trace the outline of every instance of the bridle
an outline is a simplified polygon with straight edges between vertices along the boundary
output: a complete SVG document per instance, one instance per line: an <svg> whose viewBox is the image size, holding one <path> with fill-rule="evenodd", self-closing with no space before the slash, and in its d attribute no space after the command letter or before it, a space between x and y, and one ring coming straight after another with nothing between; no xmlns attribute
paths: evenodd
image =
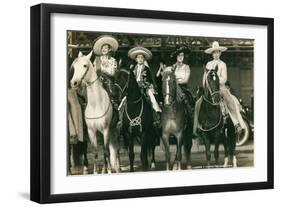
<svg viewBox="0 0 281 207"><path fill-rule="evenodd" d="M128 87L129 77L129 71L128 71L124 69L121 69L118 71L126 73L128 75L126 83L123 88L117 83L114 83L114 85L116 85L121 92L121 96L127 88Z"/></svg>
<svg viewBox="0 0 281 207"><path fill-rule="evenodd" d="M204 82L205 82L205 85L207 89L208 90L210 95L212 99L212 102L209 100L208 99L205 95L204 93L203 95L203 99L210 104L214 106L216 106L220 104L220 100L218 103L214 103L213 96L220 93L220 90L215 91L213 92L211 88L208 80L208 76L211 71L212 70L208 70L206 74Z"/></svg>
<svg viewBox="0 0 281 207"><path fill-rule="evenodd" d="M221 92L219 90L217 91L212 92L212 91L209 84L208 78L207 78L209 74L212 71L210 70L206 73L205 80L206 86L209 92L212 99L213 100L212 96ZM218 127L221 123L222 118L222 114L220 111L220 115L219 120L213 127L207 129L203 129L199 124L198 127L198 128L203 131L206 132L210 131ZM214 103L210 101L206 98L205 94L202 95L204 101L205 101L213 106L219 106L220 104L220 102L216 103Z"/></svg>
<svg viewBox="0 0 281 207"><path fill-rule="evenodd" d="M96 79L90 82L89 82L85 80L85 76L86 76L89 70L90 67L89 64L86 70L82 76L81 78L81 82L85 81L83 82L85 82L87 87L89 87L95 83L100 77L98 75ZM74 67L73 65L72 67Z"/></svg>

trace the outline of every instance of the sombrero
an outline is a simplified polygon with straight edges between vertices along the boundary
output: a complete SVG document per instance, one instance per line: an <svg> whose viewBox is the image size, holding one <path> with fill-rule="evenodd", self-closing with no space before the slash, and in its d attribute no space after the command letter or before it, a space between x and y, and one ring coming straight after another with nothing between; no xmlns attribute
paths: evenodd
<svg viewBox="0 0 281 207"><path fill-rule="evenodd" d="M205 50L205 53L210 54L211 54L215 51L219 51L223 52L227 50L227 48L226 47L222 47L218 45L220 44L216 41L215 40L212 44L212 47L209 48Z"/></svg>
<svg viewBox="0 0 281 207"><path fill-rule="evenodd" d="M128 51L128 55L130 58L135 60L136 56L140 54L142 54L145 58L146 60L150 60L152 58L152 54L147 48L141 47L137 47L133 48Z"/></svg>
<svg viewBox="0 0 281 207"><path fill-rule="evenodd" d="M115 52L118 48L119 45L117 40L112 36L108 35L102 35L104 36L100 36L95 42L94 47L93 45L93 50L96 55L101 55L101 47L106 44L110 45L113 52Z"/></svg>
<svg viewBox="0 0 281 207"><path fill-rule="evenodd" d="M184 45L180 46L177 46L175 51L171 53L170 57L173 58L174 58L179 54L182 52L186 54L189 54L190 53L190 49L186 46L182 46Z"/></svg>

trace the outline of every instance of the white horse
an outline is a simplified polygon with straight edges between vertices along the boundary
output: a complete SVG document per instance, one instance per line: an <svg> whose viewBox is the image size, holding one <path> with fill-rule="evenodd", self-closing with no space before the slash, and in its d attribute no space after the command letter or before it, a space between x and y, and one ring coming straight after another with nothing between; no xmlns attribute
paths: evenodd
<svg viewBox="0 0 281 207"><path fill-rule="evenodd" d="M97 134L98 130L103 136L104 146L104 162L103 171L108 171L108 173L111 173L111 163L117 173L120 169L118 146L118 131L117 127L111 125L113 110L111 102L109 97L106 91L103 87L101 82L97 76L96 69L91 62L90 59L92 55L92 51L85 57L80 51L78 57L73 61L72 66L74 69L74 73L70 83L72 88L76 89L81 86L81 83L86 85L87 89L87 96L88 102L85 111L85 120L87 125L89 137L90 141L94 148L94 160L93 173L97 174L97 165L98 151Z"/></svg>

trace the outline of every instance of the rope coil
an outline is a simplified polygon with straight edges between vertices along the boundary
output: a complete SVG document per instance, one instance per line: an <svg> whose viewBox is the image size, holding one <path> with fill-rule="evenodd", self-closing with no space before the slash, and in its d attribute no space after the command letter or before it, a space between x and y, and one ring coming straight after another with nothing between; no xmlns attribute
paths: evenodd
<svg viewBox="0 0 281 207"><path fill-rule="evenodd" d="M142 121L141 117L143 112L143 99L141 99L141 109L140 114L136 117L132 119L131 117L130 119L130 117L127 110L127 106L126 104L125 111L126 115L129 121L130 127L130 129L128 130L132 131L132 127L139 126L140 128L140 132L142 132Z"/></svg>

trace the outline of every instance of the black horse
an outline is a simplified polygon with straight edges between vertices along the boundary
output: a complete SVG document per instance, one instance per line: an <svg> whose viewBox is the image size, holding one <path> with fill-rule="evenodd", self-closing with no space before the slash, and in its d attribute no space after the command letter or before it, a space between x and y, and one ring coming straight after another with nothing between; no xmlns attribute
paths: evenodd
<svg viewBox="0 0 281 207"><path fill-rule="evenodd" d="M142 165L143 170L147 170L151 167L155 165L154 160L155 140L153 122L152 109L145 97L144 98L136 81L133 72L122 69L117 72L115 80L116 80L115 84L118 85L122 95L122 97L127 97L123 109L123 113L121 113L122 125L121 133L124 137L125 145L128 147L130 164L130 171L133 172L134 170L134 160L135 156L134 149L135 139L141 146L141 154L140 154Z"/></svg>
<svg viewBox="0 0 281 207"><path fill-rule="evenodd" d="M212 141L215 145L214 157L215 157L216 164L218 164L219 152L219 145L221 141L223 141L224 134L223 131L223 118L220 103L221 99L220 92L220 87L219 78L216 70L208 70L205 77L205 85L203 89L202 101L200 109L198 116L198 126L199 130L198 132L202 139L205 145L206 154L207 162L207 166L210 166L211 155L210 148Z"/></svg>

